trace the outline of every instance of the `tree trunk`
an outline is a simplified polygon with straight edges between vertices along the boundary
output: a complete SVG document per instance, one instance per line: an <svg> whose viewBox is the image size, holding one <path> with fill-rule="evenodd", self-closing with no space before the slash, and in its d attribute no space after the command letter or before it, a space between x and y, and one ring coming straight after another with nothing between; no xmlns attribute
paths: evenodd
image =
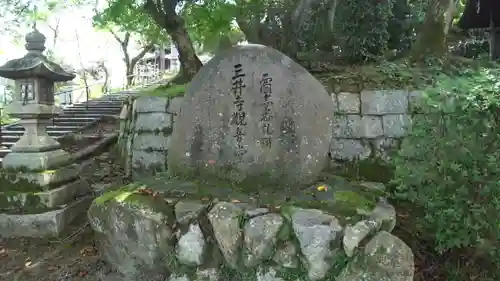
<svg viewBox="0 0 500 281"><path fill-rule="evenodd" d="M108 93L109 81L109 71L107 67L103 63L102 68L102 69L104 73L104 82L101 89L102 89L102 93L104 94Z"/></svg>
<svg viewBox="0 0 500 281"><path fill-rule="evenodd" d="M197 56L191 40L184 25L184 20L175 12L175 8L170 5L163 4L160 8L156 6L155 1L151 0L147 0L144 6L145 10L149 13L153 20L169 34L179 53L180 71L178 75L173 79L172 83L186 83L191 80L202 66L201 62ZM161 3L168 2L169 1L165 1Z"/></svg>
<svg viewBox="0 0 500 281"><path fill-rule="evenodd" d="M437 57L445 55L447 51L446 39L449 28L449 22L453 18L447 14L453 13L455 5L454 0L431 0L428 7L424 22L418 35L416 41L411 50L411 59L414 61L421 62L427 57Z"/></svg>
<svg viewBox="0 0 500 281"><path fill-rule="evenodd" d="M119 37L117 33L110 29L110 31L120 45L124 56L123 60L126 66L126 88L132 86L134 79L134 69L138 61L143 58L146 54L154 48L154 44L150 43L142 47L142 51L131 59L128 50L128 43L129 45L131 35L130 32L126 32L123 39Z"/></svg>
<svg viewBox="0 0 500 281"><path fill-rule="evenodd" d="M193 44L185 28L183 26L177 30L170 33L170 34L175 45L179 52L180 72L174 80L175 83L181 84L189 82L196 74L202 66L201 62L197 56L194 49Z"/></svg>
<svg viewBox="0 0 500 281"><path fill-rule="evenodd" d="M128 54L125 57L127 58L126 67L127 82L127 86L131 86L133 83L135 77L134 72L134 70L136 66L140 59L141 59L149 52L154 49L154 44L148 44L142 48L141 52L131 59L130 58Z"/></svg>
<svg viewBox="0 0 500 281"><path fill-rule="evenodd" d="M134 70L132 66L131 68L131 65L127 63L126 66L126 88L128 88L133 85L134 79Z"/></svg>

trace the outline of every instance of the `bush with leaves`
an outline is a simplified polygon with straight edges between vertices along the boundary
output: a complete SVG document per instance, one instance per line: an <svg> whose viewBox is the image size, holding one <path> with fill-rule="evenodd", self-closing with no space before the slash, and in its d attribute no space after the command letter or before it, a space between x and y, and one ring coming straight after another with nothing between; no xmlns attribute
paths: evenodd
<svg viewBox="0 0 500 281"><path fill-rule="evenodd" d="M415 114L413 124L408 136L403 142L401 149L393 159L395 168L393 197L414 202L424 214L420 219L423 233L434 237L437 249L441 251L460 248L471 248L480 254L491 253L499 248L500 234L500 84L500 70L496 69L467 70L460 78L443 76L438 81L437 86L426 91L418 104L420 114Z"/></svg>
<svg viewBox="0 0 500 281"><path fill-rule="evenodd" d="M357 63L376 59L383 55L387 49L389 37L388 28L389 20L392 16L393 0L382 0L378 1L368 0L346 0L337 6L335 14L334 27L336 39L341 49L342 56L348 63Z"/></svg>

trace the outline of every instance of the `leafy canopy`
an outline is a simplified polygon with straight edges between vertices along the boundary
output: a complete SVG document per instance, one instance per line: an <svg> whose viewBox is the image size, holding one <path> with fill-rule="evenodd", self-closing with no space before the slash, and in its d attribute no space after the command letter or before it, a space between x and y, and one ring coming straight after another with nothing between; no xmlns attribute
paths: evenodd
<svg viewBox="0 0 500 281"><path fill-rule="evenodd" d="M245 37L237 27L234 21L238 11L235 3L225 0L207 0L203 1L187 2L182 7L181 15L185 20L187 29L193 41L202 46L204 50L211 51L217 48L222 38L227 37L232 43L237 42L242 40Z"/></svg>
<svg viewBox="0 0 500 281"><path fill-rule="evenodd" d="M96 13L93 18L93 23L96 28L106 30L110 30L120 32L128 32L140 37L142 41L145 41L156 44L168 42L168 34L155 24L148 14L144 11L139 2L132 0L107 0L107 7L100 11L95 11Z"/></svg>

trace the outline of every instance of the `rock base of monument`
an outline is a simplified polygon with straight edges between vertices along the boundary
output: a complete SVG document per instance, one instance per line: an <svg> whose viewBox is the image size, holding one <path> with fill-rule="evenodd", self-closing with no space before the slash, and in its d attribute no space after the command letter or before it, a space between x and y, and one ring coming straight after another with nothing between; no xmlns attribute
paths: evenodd
<svg viewBox="0 0 500 281"><path fill-rule="evenodd" d="M230 200L226 197L208 198L201 194L198 199L188 192L196 185L210 190L211 186L195 182L162 180L158 184L139 182L104 194L93 201L88 213L90 224L96 233L102 253L121 275L117 280L165 280L172 281L217 280L254 281L336 280L340 281L359 280L362 275L364 280L413 281L414 264L412 251L404 242L390 233L394 229L396 216L394 208L383 200L378 200L371 204L366 204L370 199L364 194L377 194L384 185L377 183L353 183L350 191L346 185L339 189L329 185L316 185L315 189L324 191L333 196L315 203L317 208L307 208L305 202L292 200L280 205L259 204L256 200ZM364 192L358 192L360 185L365 186Z"/></svg>
<svg viewBox="0 0 500 281"><path fill-rule="evenodd" d="M86 182L78 177L82 168L81 164L71 164L50 170L38 171L7 169L0 170L0 237L36 237L57 236L63 232L66 226L77 217L85 212L93 199L89 194L90 190Z"/></svg>

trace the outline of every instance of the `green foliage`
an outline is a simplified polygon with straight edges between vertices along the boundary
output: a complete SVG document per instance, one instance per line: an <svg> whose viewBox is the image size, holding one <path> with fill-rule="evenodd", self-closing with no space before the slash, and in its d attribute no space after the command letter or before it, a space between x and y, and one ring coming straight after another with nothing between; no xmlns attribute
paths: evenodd
<svg viewBox="0 0 500 281"><path fill-rule="evenodd" d="M186 88L187 84L183 84L181 85L162 85L147 89L141 92L140 94L145 96L166 97L172 98L176 97L183 96L186 90Z"/></svg>
<svg viewBox="0 0 500 281"><path fill-rule="evenodd" d="M404 51L409 49L411 43L413 32L413 27L410 20L412 12L412 8L408 2L408 0L394 0L394 4L392 8L392 16L389 20L387 29L389 34L388 47L390 49L394 49L400 51Z"/></svg>
<svg viewBox="0 0 500 281"><path fill-rule="evenodd" d="M337 7L335 22L335 30L338 42L342 52L342 57L349 62L361 62L369 60L373 60L383 55L387 49L388 39L389 41L388 25L394 0L384 0L380 1L366 0L347 0Z"/></svg>
<svg viewBox="0 0 500 281"><path fill-rule="evenodd" d="M110 31L129 32L140 37L140 39L149 43L163 43L168 42L168 34L160 28L150 17L144 10L137 1L131 0L107 0L107 7L100 11L95 11L96 13L93 18L93 24L96 28Z"/></svg>
<svg viewBox="0 0 500 281"><path fill-rule="evenodd" d="M25 35L22 32L25 27L32 26L35 22L46 22L55 12L60 11L69 7L80 6L88 3L88 0L51 0L41 1L37 0L33 1L27 0L12 1L6 0L0 0L0 23L2 23L0 29L2 32L6 32L15 38L15 42Z"/></svg>
<svg viewBox="0 0 500 281"><path fill-rule="evenodd" d="M223 37L227 36L233 44L242 40L244 36L239 30L232 25L232 24L237 12L236 5L225 0L209 0L211 1L187 2L184 6L181 15L185 20L189 34L193 41L201 45L204 51L213 52L218 49L220 42Z"/></svg>
<svg viewBox="0 0 500 281"><path fill-rule="evenodd" d="M427 90L418 105L419 111L426 114L415 114L413 125L407 138L403 141L401 149L394 159L395 170L393 183L394 187L393 194L395 198L410 200L423 210L424 215L420 218L424 233L435 238L437 250L444 250L466 247L470 247L476 250L478 254L488 253L499 246L500 236L500 184L500 127L498 123L500 110L500 84L498 80L500 69L481 69L463 71L460 78L441 75L436 86Z"/></svg>

